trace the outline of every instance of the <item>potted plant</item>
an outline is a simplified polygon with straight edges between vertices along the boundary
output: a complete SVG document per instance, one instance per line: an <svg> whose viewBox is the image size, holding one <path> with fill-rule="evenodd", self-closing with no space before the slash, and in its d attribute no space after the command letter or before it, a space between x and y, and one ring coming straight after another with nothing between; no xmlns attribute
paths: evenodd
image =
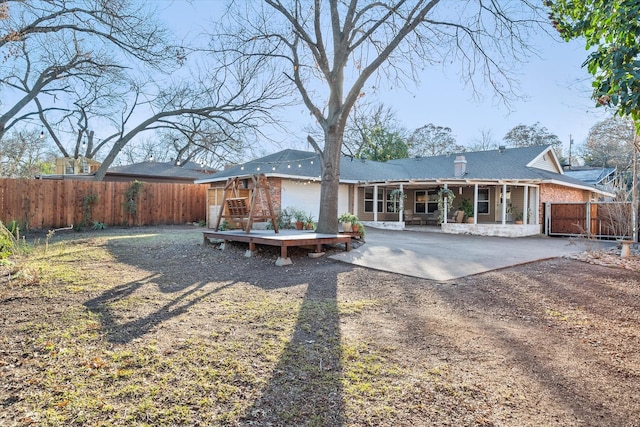
<svg viewBox="0 0 640 427"><path fill-rule="evenodd" d="M339 216L338 220L342 224L342 228L344 232L352 232L352 224L358 222L358 218L354 214L348 213L344 213Z"/></svg>
<svg viewBox="0 0 640 427"><path fill-rule="evenodd" d="M509 222L513 221L513 217L514 207L512 203L510 202L509 202L506 207L506 210L505 221Z"/></svg>
<svg viewBox="0 0 640 427"><path fill-rule="evenodd" d="M521 212L517 214L515 218L515 224L523 224L523 213Z"/></svg>
<svg viewBox="0 0 640 427"><path fill-rule="evenodd" d="M313 216L310 212L305 218L305 229L309 230L313 230L315 225Z"/></svg>
<svg viewBox="0 0 640 427"><path fill-rule="evenodd" d="M305 212L302 211L298 209L295 209L292 213L292 215L294 219L296 227L297 230L301 230L304 228L306 216Z"/></svg>
<svg viewBox="0 0 640 427"><path fill-rule="evenodd" d="M474 219L474 209L473 205L470 200L465 198L466 199L462 199L462 201L460 205L460 210L464 211L464 216L468 223L473 223Z"/></svg>

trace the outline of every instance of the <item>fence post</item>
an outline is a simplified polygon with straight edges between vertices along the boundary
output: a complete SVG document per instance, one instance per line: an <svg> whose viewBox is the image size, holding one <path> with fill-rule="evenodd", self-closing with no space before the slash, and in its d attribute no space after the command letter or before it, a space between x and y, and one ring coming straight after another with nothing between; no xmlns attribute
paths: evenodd
<svg viewBox="0 0 640 427"><path fill-rule="evenodd" d="M551 223L551 202L545 202L544 206L545 208L544 220L545 222L545 233L548 237L550 235Z"/></svg>
<svg viewBox="0 0 640 427"><path fill-rule="evenodd" d="M586 202L586 213L585 217L586 217L585 231L588 238L591 238L591 202L589 201L590 202Z"/></svg>

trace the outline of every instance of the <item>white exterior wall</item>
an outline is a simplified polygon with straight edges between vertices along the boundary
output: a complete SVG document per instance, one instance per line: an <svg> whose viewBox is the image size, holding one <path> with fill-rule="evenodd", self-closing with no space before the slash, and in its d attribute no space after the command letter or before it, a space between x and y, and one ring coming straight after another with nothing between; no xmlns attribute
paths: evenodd
<svg viewBox="0 0 640 427"><path fill-rule="evenodd" d="M552 161L552 156L550 152L548 152L538 158L528 166L556 173L561 173L557 166L555 162Z"/></svg>
<svg viewBox="0 0 640 427"><path fill-rule="evenodd" d="M320 182L295 181L282 179L281 188L281 206L283 210L289 207L295 207L313 215L315 221L317 221L319 215L320 201ZM349 211L349 186L342 183L339 187L338 214Z"/></svg>

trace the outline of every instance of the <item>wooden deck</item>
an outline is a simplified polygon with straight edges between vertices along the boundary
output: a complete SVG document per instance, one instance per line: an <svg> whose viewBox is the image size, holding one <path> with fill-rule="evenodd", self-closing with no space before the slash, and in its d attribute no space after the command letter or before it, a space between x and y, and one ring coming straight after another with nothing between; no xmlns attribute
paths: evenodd
<svg viewBox="0 0 640 427"><path fill-rule="evenodd" d="M322 252L322 246L344 243L346 252L351 250L351 242L352 236L349 234L328 234L316 233L312 231L282 230L277 234L269 230L252 230L249 234L241 230L219 231L209 230L203 232L203 238L205 243L209 243L209 239L216 239L223 240L225 244L230 241L245 242L249 243L249 252L255 251L255 245L258 244L281 247L280 256L276 263L278 265L285 265L292 264L287 254L288 247L315 246L315 252Z"/></svg>

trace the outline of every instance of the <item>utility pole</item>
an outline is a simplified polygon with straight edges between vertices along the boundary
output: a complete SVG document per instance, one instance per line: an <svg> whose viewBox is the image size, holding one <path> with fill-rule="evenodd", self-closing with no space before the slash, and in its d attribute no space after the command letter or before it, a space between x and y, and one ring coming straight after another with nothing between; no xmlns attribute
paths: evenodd
<svg viewBox="0 0 640 427"><path fill-rule="evenodd" d="M572 147L573 139L572 141L572 136L570 133L569 138L569 168L567 169L571 170L572 164Z"/></svg>

